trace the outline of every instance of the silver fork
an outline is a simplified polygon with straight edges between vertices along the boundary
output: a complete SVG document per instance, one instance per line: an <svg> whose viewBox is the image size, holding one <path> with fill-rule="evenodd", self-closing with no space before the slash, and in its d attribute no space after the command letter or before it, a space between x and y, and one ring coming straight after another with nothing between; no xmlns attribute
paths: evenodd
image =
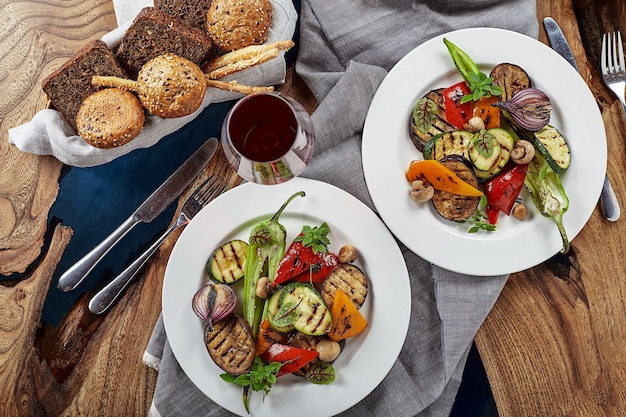
<svg viewBox="0 0 626 417"><path fill-rule="evenodd" d="M615 94L621 103L624 111L626 115L626 100L625 96L626 78L626 72L624 54L621 34L619 31L616 33L607 33L603 34L601 50L601 71L604 82ZM615 221L620 217L620 211L616 196L607 176L605 176L604 185L602 191L601 200L602 208L605 213L608 220Z"/></svg>
<svg viewBox="0 0 626 417"><path fill-rule="evenodd" d="M95 294L89 303L89 310L95 314L100 314L106 311L117 299L134 277L147 261L156 251L162 242L172 233L179 228L188 224L195 215L213 199L225 191L227 187L226 183L219 180L218 176L214 174L201 184L186 200L183 204L181 211L174 224L169 228L140 256L112 281Z"/></svg>
<svg viewBox="0 0 626 417"><path fill-rule="evenodd" d="M605 83L615 94L622 104L623 108L626 114L626 101L625 96L626 78L625 61L621 34L619 31L615 34L607 33L603 35L602 41L601 58L601 66L602 76Z"/></svg>

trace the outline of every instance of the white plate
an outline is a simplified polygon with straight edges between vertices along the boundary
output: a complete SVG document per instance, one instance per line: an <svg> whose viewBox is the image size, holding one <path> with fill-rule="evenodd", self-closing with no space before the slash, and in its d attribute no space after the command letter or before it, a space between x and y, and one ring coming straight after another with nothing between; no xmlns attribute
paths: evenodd
<svg viewBox="0 0 626 417"><path fill-rule="evenodd" d="M411 160L423 159L410 140L408 130L409 120L414 104L431 89L449 86L461 80L443 41L444 36L463 49L487 75L493 66L505 62L517 64L527 71L534 86L546 92L553 103L551 123L565 136L571 148L572 165L561 177L570 201L569 209L564 216L564 224L570 241L580 232L596 206L604 179L607 157L606 137L602 118L593 96L582 78L561 56L547 46L525 35L500 29L475 28L456 31L429 40L409 53L391 70L378 89L370 107L364 127L362 150L365 179L377 211L397 238L415 253L432 263L453 271L475 275L493 275L513 273L532 267L548 259L562 248L561 237L553 220L539 215L526 192L522 196L531 213L531 218L521 222L500 213L497 232L467 234L467 225L446 221L437 214L430 204L425 207L417 204L408 197L410 187L404 175Z"/></svg>
<svg viewBox="0 0 626 417"><path fill-rule="evenodd" d="M343 244L351 243L359 252L357 263L369 278L370 292L361 310L368 321L368 327L365 333L347 341L345 349L335 363L337 377L334 383L327 385L316 385L294 376L281 377L264 400L261 392L252 392L250 396L251 415L272 417L287 416L317 416L337 414L359 402L375 388L387 374L400 352L407 332L410 314L410 285L405 262L396 242L381 220L366 206L354 197L340 189L322 182L299 178L280 185L264 186L246 183L218 197L199 213L186 228L175 245L166 269L163 288L163 314L165 327L172 350L185 373L204 394L223 407L238 415L246 415L242 402L242 388L220 379L221 369L217 367L207 353L203 340L203 326L191 309L192 297L205 278L205 262L215 248L222 243L234 238L248 239L251 228L259 222L269 219L292 193L303 190L307 196L294 198L278 220L288 229L287 246L305 225L315 226L325 222L330 226L331 250L337 251Z"/></svg>

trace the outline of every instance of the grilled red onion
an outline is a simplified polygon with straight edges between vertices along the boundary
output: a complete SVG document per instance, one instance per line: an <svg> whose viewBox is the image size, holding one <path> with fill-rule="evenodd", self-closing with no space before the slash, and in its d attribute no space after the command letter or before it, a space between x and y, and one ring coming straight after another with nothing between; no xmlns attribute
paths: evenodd
<svg viewBox="0 0 626 417"><path fill-rule="evenodd" d="M219 321L233 313L237 301L236 294L232 288L225 284L218 284L210 282L202 286L195 294L193 298L192 305L193 310L198 317L207 323L210 329L214 323Z"/></svg>
<svg viewBox="0 0 626 417"><path fill-rule="evenodd" d="M494 103L493 105L507 111L516 123L523 128L532 131L538 131L549 123L552 108L550 100L544 92L535 88L526 88L519 91L508 101Z"/></svg>

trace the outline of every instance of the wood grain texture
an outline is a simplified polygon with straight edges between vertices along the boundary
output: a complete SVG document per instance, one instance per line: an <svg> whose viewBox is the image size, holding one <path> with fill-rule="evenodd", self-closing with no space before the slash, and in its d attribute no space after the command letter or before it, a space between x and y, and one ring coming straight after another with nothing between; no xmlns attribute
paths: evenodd
<svg viewBox="0 0 626 417"><path fill-rule="evenodd" d="M110 0L96 0L87 2L80 0L40 2L0 0L0 15L4 17L0 29L1 48L0 55L0 159L0 273L6 275L16 272L23 272L40 253L48 212L58 193L58 180L62 166L55 158L37 156L21 152L15 146L8 144L8 130L30 120L37 111L46 107L47 98L41 89L41 83L46 76L64 62L88 40L98 38L116 26L115 16Z"/></svg>
<svg viewBox="0 0 626 417"><path fill-rule="evenodd" d="M596 98L605 126L608 145L608 174L613 183L622 208L622 216L617 223L607 222L597 207L588 223L573 242L572 266L565 274L545 264L511 276L500 297L477 334L476 343L485 366L499 412L502 417L526 415L543 416L626 416L626 272L624 265L626 227L624 221L624 184L626 180L624 142L626 124L621 104L603 84L599 67L602 32L617 30L626 22L626 5L621 1L568 0L556 2L540 1L536 4L539 22L546 16L551 16L560 24L572 48L583 77ZM542 29L539 40L549 43ZM594 138L589 138L592 147Z"/></svg>

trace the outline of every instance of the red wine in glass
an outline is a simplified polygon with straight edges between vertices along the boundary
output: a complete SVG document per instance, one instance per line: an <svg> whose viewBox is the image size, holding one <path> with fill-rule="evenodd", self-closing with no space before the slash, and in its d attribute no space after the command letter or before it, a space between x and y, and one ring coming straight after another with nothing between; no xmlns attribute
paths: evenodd
<svg viewBox="0 0 626 417"><path fill-rule="evenodd" d="M313 153L314 135L313 126L309 115L301 105L289 97L272 92L248 95L237 102L227 115L222 127L222 143L227 157L240 176L247 180L263 184L272 184L284 182L300 174L305 168Z"/></svg>

